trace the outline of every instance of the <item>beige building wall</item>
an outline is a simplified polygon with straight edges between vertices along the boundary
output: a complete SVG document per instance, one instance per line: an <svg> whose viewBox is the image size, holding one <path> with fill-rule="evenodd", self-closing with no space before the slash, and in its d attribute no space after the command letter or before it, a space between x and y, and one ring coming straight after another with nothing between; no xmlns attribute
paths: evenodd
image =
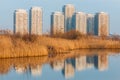
<svg viewBox="0 0 120 80"><path fill-rule="evenodd" d="M51 33L53 34L60 33L64 33L64 16L62 12L54 12L51 16Z"/></svg>
<svg viewBox="0 0 120 80"><path fill-rule="evenodd" d="M94 30L94 15L92 14L88 14L86 15L87 19L87 33L90 34L94 34L95 33Z"/></svg>
<svg viewBox="0 0 120 80"><path fill-rule="evenodd" d="M73 15L75 11L75 7L71 4L67 4L63 7L63 11L65 16L65 30L66 32L72 30L73 29L72 22L73 22L72 19Z"/></svg>
<svg viewBox="0 0 120 80"><path fill-rule="evenodd" d="M42 23L43 25L42 18L42 8L38 7L32 7L31 12L31 24L30 33L33 34L38 35L42 35Z"/></svg>
<svg viewBox="0 0 120 80"><path fill-rule="evenodd" d="M75 15L75 30L81 32L82 34L86 34L87 32L87 25L86 14L82 12L76 12Z"/></svg>
<svg viewBox="0 0 120 80"><path fill-rule="evenodd" d="M109 18L108 14L104 12L100 12L98 15L98 35L101 36L108 36L109 34Z"/></svg>
<svg viewBox="0 0 120 80"><path fill-rule="evenodd" d="M19 9L15 11L15 24L14 22L15 28L14 26L15 30L14 28L15 35L17 33L24 35L22 34L27 34L28 32L28 15L26 10L22 9Z"/></svg>

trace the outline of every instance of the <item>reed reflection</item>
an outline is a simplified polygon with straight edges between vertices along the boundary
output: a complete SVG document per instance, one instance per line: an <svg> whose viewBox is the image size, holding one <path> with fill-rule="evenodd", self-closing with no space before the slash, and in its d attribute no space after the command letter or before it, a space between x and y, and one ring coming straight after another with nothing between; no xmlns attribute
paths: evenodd
<svg viewBox="0 0 120 80"><path fill-rule="evenodd" d="M81 56L81 54L73 56L73 55L69 57L63 55L60 59L60 57L52 57L54 58L46 57L41 57L33 58L29 58L25 59L27 58L19 59L21 58L15 59L6 59L0 60L0 74L5 74L3 75L10 74L7 72L9 72L12 67L15 70L16 74L24 74L28 73L32 76L41 76L42 74L43 65L45 64L49 64L50 65L52 70L55 71L60 71L61 73L66 79L71 78L75 76L76 72L81 72L86 70L95 68L96 69L99 71L104 71L108 69L108 64L109 60L108 62L109 53L100 53L98 54L87 54L83 55L83 53Z"/></svg>

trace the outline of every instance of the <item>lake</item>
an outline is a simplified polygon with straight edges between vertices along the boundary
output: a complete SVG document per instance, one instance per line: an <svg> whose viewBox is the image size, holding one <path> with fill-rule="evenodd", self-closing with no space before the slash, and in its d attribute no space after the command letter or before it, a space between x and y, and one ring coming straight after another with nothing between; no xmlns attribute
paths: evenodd
<svg viewBox="0 0 120 80"><path fill-rule="evenodd" d="M77 51L63 54L58 54L49 56L37 57L20 58L6 59L0 59L0 80L120 80L120 56L119 52L111 52L103 50L98 51L96 50L94 51L85 51L81 53L81 51Z"/></svg>

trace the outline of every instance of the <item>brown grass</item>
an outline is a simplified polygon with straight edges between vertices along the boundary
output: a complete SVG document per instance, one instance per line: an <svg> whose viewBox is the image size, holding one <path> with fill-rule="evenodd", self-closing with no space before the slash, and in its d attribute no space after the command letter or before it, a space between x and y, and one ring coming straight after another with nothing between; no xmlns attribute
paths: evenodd
<svg viewBox="0 0 120 80"><path fill-rule="evenodd" d="M65 52L70 51L68 50L81 49L119 49L120 47L120 39L115 37L112 38L103 36L104 37L98 37L90 35L84 35L78 32L72 31L62 34L58 34L50 36L45 36L29 35L23 35L23 36L16 34L18 35L0 35L0 58L18 57L23 57L36 56L40 56L58 53Z"/></svg>
<svg viewBox="0 0 120 80"><path fill-rule="evenodd" d="M39 45L35 42L37 41L31 40L31 37L30 39L25 37L27 35L20 37L19 35L19 37L15 35L10 36L6 35L1 35L0 38L0 58L16 57L25 57L29 56L27 57L32 56L39 56L48 55L47 47L45 46Z"/></svg>

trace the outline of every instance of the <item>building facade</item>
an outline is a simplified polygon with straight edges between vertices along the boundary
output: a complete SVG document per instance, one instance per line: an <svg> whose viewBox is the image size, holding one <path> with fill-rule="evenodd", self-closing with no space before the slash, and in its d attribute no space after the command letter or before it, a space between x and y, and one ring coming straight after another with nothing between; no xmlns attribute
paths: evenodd
<svg viewBox="0 0 120 80"><path fill-rule="evenodd" d="M30 34L41 35L42 35L42 28L43 22L42 19L43 21L42 16L43 11L42 13L42 8L38 7L32 7L30 11L30 29L29 30Z"/></svg>
<svg viewBox="0 0 120 80"><path fill-rule="evenodd" d="M26 10L22 9L19 9L15 11L14 18L14 33L17 34L22 34L20 35L28 34L28 15Z"/></svg>
<svg viewBox="0 0 120 80"><path fill-rule="evenodd" d="M95 34L99 36L109 36L109 18L108 14L104 12L99 12L101 13L97 13L95 17Z"/></svg>
<svg viewBox="0 0 120 80"><path fill-rule="evenodd" d="M73 17L74 22L73 20L74 28L75 30L81 32L79 33L86 34L87 32L87 25L86 14L82 12L76 12Z"/></svg>
<svg viewBox="0 0 120 80"><path fill-rule="evenodd" d="M75 11L75 7L71 4L68 4L63 7L63 11L65 16L65 32L69 31L73 29L73 26L72 22L73 22L72 18Z"/></svg>
<svg viewBox="0 0 120 80"><path fill-rule="evenodd" d="M86 15L87 17L87 33L90 34L94 34L94 15L92 14L88 14Z"/></svg>
<svg viewBox="0 0 120 80"><path fill-rule="evenodd" d="M64 16L62 12L54 12L53 14L52 12L51 19L51 34L62 33L64 33Z"/></svg>

